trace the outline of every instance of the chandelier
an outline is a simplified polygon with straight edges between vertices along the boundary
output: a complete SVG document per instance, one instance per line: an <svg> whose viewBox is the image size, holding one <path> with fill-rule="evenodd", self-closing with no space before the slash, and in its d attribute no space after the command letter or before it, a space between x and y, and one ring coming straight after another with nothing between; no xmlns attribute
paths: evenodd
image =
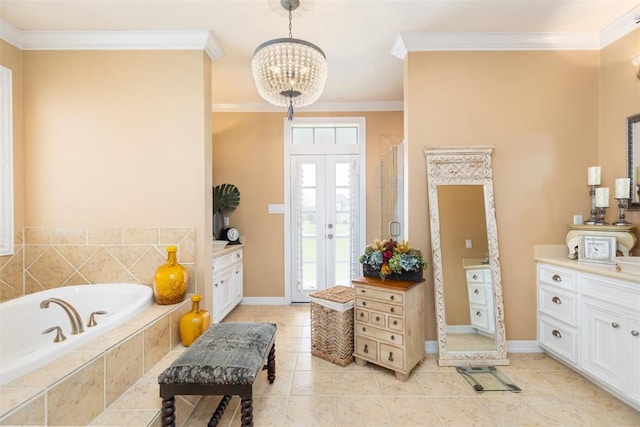
<svg viewBox="0 0 640 427"><path fill-rule="evenodd" d="M280 0L280 5L288 11L289 27L289 37L270 40L259 45L255 50L252 62L252 70L258 93L268 102L277 106L288 107L287 119L292 120L294 108L303 107L313 104L321 95L325 85L328 66L324 52L317 46L307 41L292 38L292 11L298 8L301 0Z"/></svg>

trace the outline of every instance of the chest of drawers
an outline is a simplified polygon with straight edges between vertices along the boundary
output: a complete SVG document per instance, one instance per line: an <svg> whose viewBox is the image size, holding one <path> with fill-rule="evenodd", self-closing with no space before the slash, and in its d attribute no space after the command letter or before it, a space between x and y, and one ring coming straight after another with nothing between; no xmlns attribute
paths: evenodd
<svg viewBox="0 0 640 427"><path fill-rule="evenodd" d="M353 280L355 291L354 354L356 363L362 366L369 362L394 370L397 378L403 381L407 379L411 371L424 358L424 287L423 282L386 281L365 277Z"/></svg>

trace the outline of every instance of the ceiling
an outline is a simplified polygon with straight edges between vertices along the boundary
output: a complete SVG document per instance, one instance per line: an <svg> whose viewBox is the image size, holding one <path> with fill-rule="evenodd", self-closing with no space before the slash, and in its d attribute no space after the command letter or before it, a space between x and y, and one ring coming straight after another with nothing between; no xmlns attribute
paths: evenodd
<svg viewBox="0 0 640 427"><path fill-rule="evenodd" d="M390 53L400 33L498 33L590 33L596 35L620 18L631 13L640 15L640 0L369 0L301 0L301 5L293 16L293 37L307 40L322 48L328 58L329 74L325 90L317 104L318 110L323 105L353 105L400 105L403 97L403 62ZM240 110L267 108L267 103L258 96L251 75L251 59L255 48L264 41L289 35L287 17L277 0L0 0L0 17L22 31L135 30L211 30L225 54L213 64L213 105L228 105Z"/></svg>

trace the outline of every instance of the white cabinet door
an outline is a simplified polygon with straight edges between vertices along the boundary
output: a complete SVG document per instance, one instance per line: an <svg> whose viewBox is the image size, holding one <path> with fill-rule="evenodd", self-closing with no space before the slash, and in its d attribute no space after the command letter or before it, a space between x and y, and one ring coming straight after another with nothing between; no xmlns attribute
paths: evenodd
<svg viewBox="0 0 640 427"><path fill-rule="evenodd" d="M241 261L236 263L234 267L234 280L233 295L232 297L234 306L240 303L243 297L243 265Z"/></svg>
<svg viewBox="0 0 640 427"><path fill-rule="evenodd" d="M617 389L622 389L625 373L621 371L621 367L625 366L624 362L627 354L624 344L623 330L629 326L625 324L624 316L605 305L585 298L582 305L583 309L582 353L583 369L595 377Z"/></svg>
<svg viewBox="0 0 640 427"><path fill-rule="evenodd" d="M631 341L629 355L631 362L631 371L629 375L630 380L629 385L629 394L635 402L640 402L640 322L640 317L635 318L630 318L630 325L631 329L628 333L627 339Z"/></svg>

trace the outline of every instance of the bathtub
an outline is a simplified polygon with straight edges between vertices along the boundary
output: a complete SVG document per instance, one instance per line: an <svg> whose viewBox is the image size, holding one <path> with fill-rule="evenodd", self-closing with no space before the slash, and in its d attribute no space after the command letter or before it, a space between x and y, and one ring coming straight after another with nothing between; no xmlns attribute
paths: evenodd
<svg viewBox="0 0 640 427"><path fill-rule="evenodd" d="M145 285L124 283L111 283L63 287L26 295L0 304L0 386L47 364L71 351L79 348L108 331L125 322L153 304L153 292L151 287ZM73 335L69 318L61 306L52 303L46 308L40 308L41 301L50 298L59 298L69 303L80 313L85 332ZM55 343L56 331L44 335L42 331L54 326L60 326L67 340ZM106 311L108 314L95 316L96 326L88 327L89 315L96 311Z"/></svg>

